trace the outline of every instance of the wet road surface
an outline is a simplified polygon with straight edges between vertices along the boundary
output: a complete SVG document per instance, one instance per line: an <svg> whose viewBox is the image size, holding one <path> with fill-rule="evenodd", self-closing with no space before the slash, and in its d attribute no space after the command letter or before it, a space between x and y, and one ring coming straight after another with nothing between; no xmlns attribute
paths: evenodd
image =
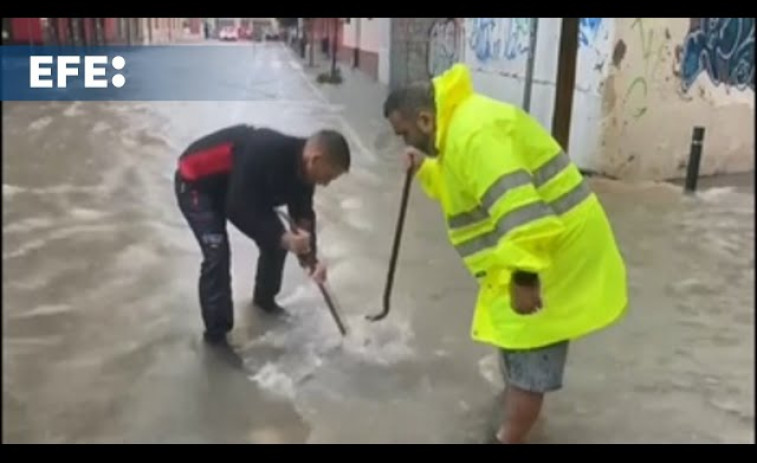
<svg viewBox="0 0 757 463"><path fill-rule="evenodd" d="M6 103L3 107L3 441L8 442L94 442L409 443L480 442L491 432L496 397L502 385L491 348L474 344L468 334L476 288L446 240L439 210L414 187L395 282L392 314L382 322L367 323L363 315L379 311L402 182L396 141L368 122L350 117L350 108L334 103L313 85L291 52L278 44L258 44L250 56L247 102L105 103ZM548 398L544 418L533 439L538 442L752 442L754 425L754 193L721 186L687 198L668 184L624 184L593 179L592 183L608 209L629 267L632 307L622 324L572 345L564 391ZM288 308L291 316L278 319L258 313L250 304L257 253L255 246L230 226L236 325L231 339L244 364L237 366L202 343L197 293L200 251L174 203L172 177L177 154L198 135L241 121L304 135L324 126L344 130L353 148L352 172L316 194L320 252L329 266L330 286L349 327L349 337L341 339L316 288L289 258L280 302ZM353 106L380 104L354 95Z"/></svg>

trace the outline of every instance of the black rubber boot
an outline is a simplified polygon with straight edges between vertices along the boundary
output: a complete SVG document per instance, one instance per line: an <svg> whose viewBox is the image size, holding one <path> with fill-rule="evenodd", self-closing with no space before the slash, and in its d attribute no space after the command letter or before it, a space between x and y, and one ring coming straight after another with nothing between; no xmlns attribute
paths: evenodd
<svg viewBox="0 0 757 463"><path fill-rule="evenodd" d="M265 312L271 314L281 314L286 313L284 308L277 304L274 298L267 297L263 297L258 295L254 295L253 300L253 304Z"/></svg>
<svg viewBox="0 0 757 463"><path fill-rule="evenodd" d="M228 343L226 333L212 333L205 331L203 335L203 338L205 342L211 345L223 345Z"/></svg>

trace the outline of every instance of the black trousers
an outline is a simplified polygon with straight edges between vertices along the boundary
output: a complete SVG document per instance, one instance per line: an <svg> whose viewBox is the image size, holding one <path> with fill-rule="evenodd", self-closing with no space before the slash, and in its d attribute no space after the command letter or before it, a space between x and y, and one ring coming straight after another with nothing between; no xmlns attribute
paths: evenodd
<svg viewBox="0 0 757 463"><path fill-rule="evenodd" d="M179 208L193 232L203 253L199 281L199 295L202 318L205 325L206 335L212 337L222 336L232 329L234 320L230 268L230 260L231 256L226 225L227 221L224 204L224 198L208 194L191 186L182 180L177 172L175 178L175 192ZM256 237L244 230L240 230L258 244L259 252L254 293L254 301L266 303L273 300L280 291L286 255L284 248L261 248Z"/></svg>

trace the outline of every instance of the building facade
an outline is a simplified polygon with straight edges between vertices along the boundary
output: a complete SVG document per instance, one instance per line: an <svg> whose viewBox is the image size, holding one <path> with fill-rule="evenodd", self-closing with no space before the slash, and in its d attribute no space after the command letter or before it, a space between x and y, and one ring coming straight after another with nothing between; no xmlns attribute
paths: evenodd
<svg viewBox="0 0 757 463"><path fill-rule="evenodd" d="M706 128L700 175L753 171L754 167L754 18L580 18L575 83L570 123L569 154L582 169L618 178L663 180L685 177L693 129L696 125ZM338 32L339 62L361 70L383 84L393 87L439 74L456 62L466 63L472 70L476 91L521 106L524 100L532 18L341 18ZM562 18L538 18L529 111L548 129L552 128L556 91L558 58ZM336 18L313 18L322 27L316 38L334 38L326 31Z"/></svg>
<svg viewBox="0 0 757 463"><path fill-rule="evenodd" d="M341 51L342 61L348 62L355 68L359 69L378 81L388 85L389 81L391 28L391 18L343 18L343 37Z"/></svg>
<svg viewBox="0 0 757 463"><path fill-rule="evenodd" d="M94 45L137 45L177 43L187 41L203 40L204 36L202 25L202 18L3 18L3 43L12 44L93 46Z"/></svg>

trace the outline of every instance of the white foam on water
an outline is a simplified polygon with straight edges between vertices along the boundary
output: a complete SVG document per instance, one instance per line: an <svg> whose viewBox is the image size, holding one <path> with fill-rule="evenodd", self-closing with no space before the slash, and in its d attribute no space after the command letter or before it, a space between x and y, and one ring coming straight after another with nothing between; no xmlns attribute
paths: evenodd
<svg viewBox="0 0 757 463"><path fill-rule="evenodd" d="M337 239L333 239L319 245L319 253L327 257L331 261L338 261L350 256L351 252L350 248L346 246ZM332 267L329 270L329 275L335 275Z"/></svg>
<svg viewBox="0 0 757 463"><path fill-rule="evenodd" d="M21 192L25 191L25 188L8 184L2 184L2 194L4 199L9 199Z"/></svg>
<svg viewBox="0 0 757 463"><path fill-rule="evenodd" d="M281 371L277 365L272 363L266 363L256 374L249 377L252 381L257 383L263 389L274 393L285 398L290 399L294 399L294 384L291 377Z"/></svg>
<svg viewBox="0 0 757 463"><path fill-rule="evenodd" d="M352 198L347 198L342 200L340 205L343 209L350 210L357 210L363 208L363 201L359 198L354 197Z"/></svg>
<svg viewBox="0 0 757 463"><path fill-rule="evenodd" d="M75 193L95 193L102 187L96 186L82 186L67 184L57 185L46 187L39 187L31 188L8 184L3 184L3 199L10 199L14 196L20 193L25 193L45 195L45 194L56 195L61 195Z"/></svg>
<svg viewBox="0 0 757 463"><path fill-rule="evenodd" d="M39 118L29 124L28 129L31 131L39 131L45 128L51 124L54 119L50 116L46 116Z"/></svg>
<svg viewBox="0 0 757 463"><path fill-rule="evenodd" d="M498 357L496 353L493 353L481 358L478 363L479 368L479 372L484 379L498 390L504 385L504 381L502 377Z"/></svg>
<svg viewBox="0 0 757 463"><path fill-rule="evenodd" d="M49 284L50 279L49 275L51 270L47 269L46 275L39 275L38 273L28 277L23 280L18 280L5 282L6 285L15 289L26 291L35 291L43 288Z"/></svg>
<svg viewBox="0 0 757 463"><path fill-rule="evenodd" d="M461 410L465 412L469 411L471 410L471 406L465 401L463 400L459 400L458 404L460 409Z"/></svg>
<svg viewBox="0 0 757 463"><path fill-rule="evenodd" d="M402 319L395 316L390 320L385 319L378 322L366 321L363 314L347 318L350 330L342 345L342 351L349 356L356 357L365 362L381 365L392 365L412 358L414 354L411 344L414 338L414 334L408 320Z"/></svg>
<svg viewBox="0 0 757 463"><path fill-rule="evenodd" d="M351 172L349 180L350 182L354 182L363 185L373 186L377 186L381 184L382 180L380 176L372 170L366 169L362 169L356 168L354 173Z"/></svg>
<svg viewBox="0 0 757 463"><path fill-rule="evenodd" d="M47 245L51 242L57 240L72 237L80 237L87 233L111 233L118 226L109 224L99 225L75 226L61 229L57 229L48 236L42 238L29 240L10 251L3 253L3 260L16 258L37 250Z"/></svg>
<svg viewBox="0 0 757 463"><path fill-rule="evenodd" d="M282 351L281 356L274 362L268 361L249 377L262 388L274 394L292 399L296 397L298 386L314 376L321 369L339 368L339 363L334 360L347 358L352 363L365 363L384 366L394 364L414 357L414 352L411 346L414 336L409 322L396 313L389 319L374 323L366 321L362 312L358 315L348 315L338 309L342 320L347 328L347 336L343 338L321 296L311 285L303 285L298 287L289 295L280 299L279 303L288 307L291 315L290 322L282 326L272 329L243 347L240 352L247 366L254 368L256 353L262 346Z"/></svg>
<svg viewBox="0 0 757 463"><path fill-rule="evenodd" d="M695 198L706 203L715 203L715 204L723 202L729 203L736 198L751 198L753 196L750 194L740 192L734 187L728 186L726 187L715 187L700 191L696 193Z"/></svg>
<svg viewBox="0 0 757 463"><path fill-rule="evenodd" d="M22 319L43 316L56 315L66 313L71 311L71 306L67 304L55 304L53 305L41 305L19 314L12 315L10 318L15 319Z"/></svg>
<svg viewBox="0 0 757 463"><path fill-rule="evenodd" d="M129 149L134 149L140 146L139 142L134 134L129 133L122 135L120 142L124 148Z"/></svg>
<svg viewBox="0 0 757 463"><path fill-rule="evenodd" d="M705 294L709 294L717 292L718 283L710 280L706 280L695 278L688 278L670 284L669 286L672 291L679 296L695 294L701 295Z"/></svg>
<svg viewBox="0 0 757 463"><path fill-rule="evenodd" d="M116 266L125 270L132 270L137 273L141 270L143 270L160 262L160 257L154 252L153 247L148 244L144 244L140 243L131 245L121 250L115 260Z"/></svg>
<svg viewBox="0 0 757 463"><path fill-rule="evenodd" d="M364 231L368 231L373 230L374 226L371 221L364 218L362 218L355 214L346 214L346 222L352 227L358 230Z"/></svg>
<svg viewBox="0 0 757 463"><path fill-rule="evenodd" d="M41 248L48 244L48 239L34 239L26 242L17 247L11 251L3 253L3 261L12 259L23 256L23 255Z"/></svg>
<svg viewBox="0 0 757 463"><path fill-rule="evenodd" d="M100 219L104 218L107 214L105 212L88 208L84 208L74 207L69 212L71 217L81 220L93 220Z"/></svg>
<svg viewBox="0 0 757 463"><path fill-rule="evenodd" d="M52 336L34 337L9 337L7 336L3 338L4 348L5 346L12 347L49 347L60 343L64 339L64 335L50 335Z"/></svg>
<svg viewBox="0 0 757 463"><path fill-rule="evenodd" d="M73 117L78 116L84 114L84 111L81 110L81 102L77 101L75 101L68 107L63 111L63 115L67 117Z"/></svg>
<svg viewBox="0 0 757 463"><path fill-rule="evenodd" d="M255 429L249 433L248 438L249 442L259 444L286 444L286 436L278 429L274 427L269 427L271 428Z"/></svg>
<svg viewBox="0 0 757 463"><path fill-rule="evenodd" d="M47 228L53 226L53 220L45 217L34 217L11 223L3 227L3 233L27 232L42 228Z"/></svg>
<svg viewBox="0 0 757 463"><path fill-rule="evenodd" d="M101 121L97 121L93 127L92 129L92 133L96 134L104 132L110 129L111 129L111 127L108 123Z"/></svg>

